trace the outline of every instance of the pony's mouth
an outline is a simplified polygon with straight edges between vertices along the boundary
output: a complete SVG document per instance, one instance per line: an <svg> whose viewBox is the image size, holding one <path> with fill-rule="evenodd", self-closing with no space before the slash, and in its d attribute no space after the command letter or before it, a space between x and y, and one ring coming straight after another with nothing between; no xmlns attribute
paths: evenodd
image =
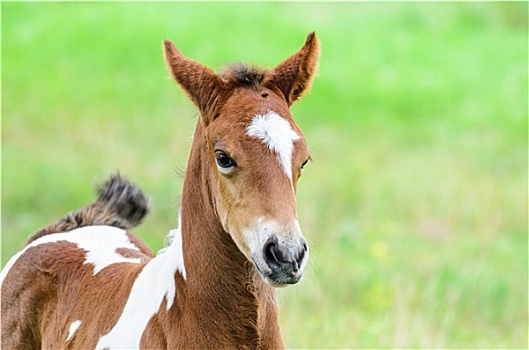
<svg viewBox="0 0 529 350"><path fill-rule="evenodd" d="M302 279L303 275L303 268L297 269L285 267L271 267L267 266L264 262L260 264L257 262L255 258L252 258L253 263L262 279L268 284L273 287L284 287L298 283Z"/></svg>

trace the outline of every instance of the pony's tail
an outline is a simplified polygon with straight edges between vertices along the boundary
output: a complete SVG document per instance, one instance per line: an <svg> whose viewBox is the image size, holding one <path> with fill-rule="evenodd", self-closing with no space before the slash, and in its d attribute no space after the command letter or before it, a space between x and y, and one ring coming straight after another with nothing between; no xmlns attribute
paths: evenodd
<svg viewBox="0 0 529 350"><path fill-rule="evenodd" d="M43 229L39 230L29 238L26 244L29 244L39 238L54 233L67 232L80 227L95 225L103 225L112 226L124 229L129 229L138 225L149 211L149 203L148 199L139 188L132 184L125 178L117 174L111 176L97 191L98 197L96 201L85 206L75 211L68 213L66 217L50 224Z"/></svg>

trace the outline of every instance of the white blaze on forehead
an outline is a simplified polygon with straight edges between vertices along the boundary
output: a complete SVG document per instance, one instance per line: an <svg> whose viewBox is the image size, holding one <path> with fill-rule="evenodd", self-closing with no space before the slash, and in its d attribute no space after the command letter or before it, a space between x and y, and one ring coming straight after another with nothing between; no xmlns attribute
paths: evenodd
<svg viewBox="0 0 529 350"><path fill-rule="evenodd" d="M272 111L268 111L265 115L256 115L247 129L247 135L260 139L273 151L277 153L278 159L288 178L292 181L292 161L293 143L301 138L292 128L289 122L284 118Z"/></svg>

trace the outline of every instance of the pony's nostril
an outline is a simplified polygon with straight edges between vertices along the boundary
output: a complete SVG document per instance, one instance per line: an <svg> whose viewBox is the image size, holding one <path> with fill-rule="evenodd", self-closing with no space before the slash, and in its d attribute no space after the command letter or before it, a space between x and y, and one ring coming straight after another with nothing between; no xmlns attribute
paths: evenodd
<svg viewBox="0 0 529 350"><path fill-rule="evenodd" d="M279 262L279 261L276 254L277 248L276 244L272 243L270 243L267 248L266 252L269 259L270 260L275 262Z"/></svg>
<svg viewBox="0 0 529 350"><path fill-rule="evenodd" d="M265 244L263 248L263 255L266 263L272 268L280 268L280 262L279 258L281 257L278 246L277 236L272 235Z"/></svg>
<svg viewBox="0 0 529 350"><path fill-rule="evenodd" d="M304 244L303 248L305 249L300 250L297 256L296 261L297 268L295 270L297 271L301 266L304 258L307 251L306 246L306 244Z"/></svg>

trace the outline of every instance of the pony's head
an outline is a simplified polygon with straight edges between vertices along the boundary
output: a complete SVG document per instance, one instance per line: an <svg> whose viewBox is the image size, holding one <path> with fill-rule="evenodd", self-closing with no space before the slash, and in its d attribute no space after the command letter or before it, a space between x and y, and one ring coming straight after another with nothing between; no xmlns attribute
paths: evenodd
<svg viewBox="0 0 529 350"><path fill-rule="evenodd" d="M308 90L317 67L319 46L315 33L310 33L300 51L291 56L274 68L266 70L242 64L229 66L218 75L206 67L182 55L172 42L165 41L164 49L166 61L173 77L186 92L201 112L197 127L201 128L205 146L198 156L202 157L202 170L208 183L208 194L213 204L215 216L243 254L252 262L264 280L271 285L278 286L297 283L301 279L308 257L308 246L302 234L298 221L295 195L297 182L310 155L303 133L296 124L288 108Z"/></svg>

